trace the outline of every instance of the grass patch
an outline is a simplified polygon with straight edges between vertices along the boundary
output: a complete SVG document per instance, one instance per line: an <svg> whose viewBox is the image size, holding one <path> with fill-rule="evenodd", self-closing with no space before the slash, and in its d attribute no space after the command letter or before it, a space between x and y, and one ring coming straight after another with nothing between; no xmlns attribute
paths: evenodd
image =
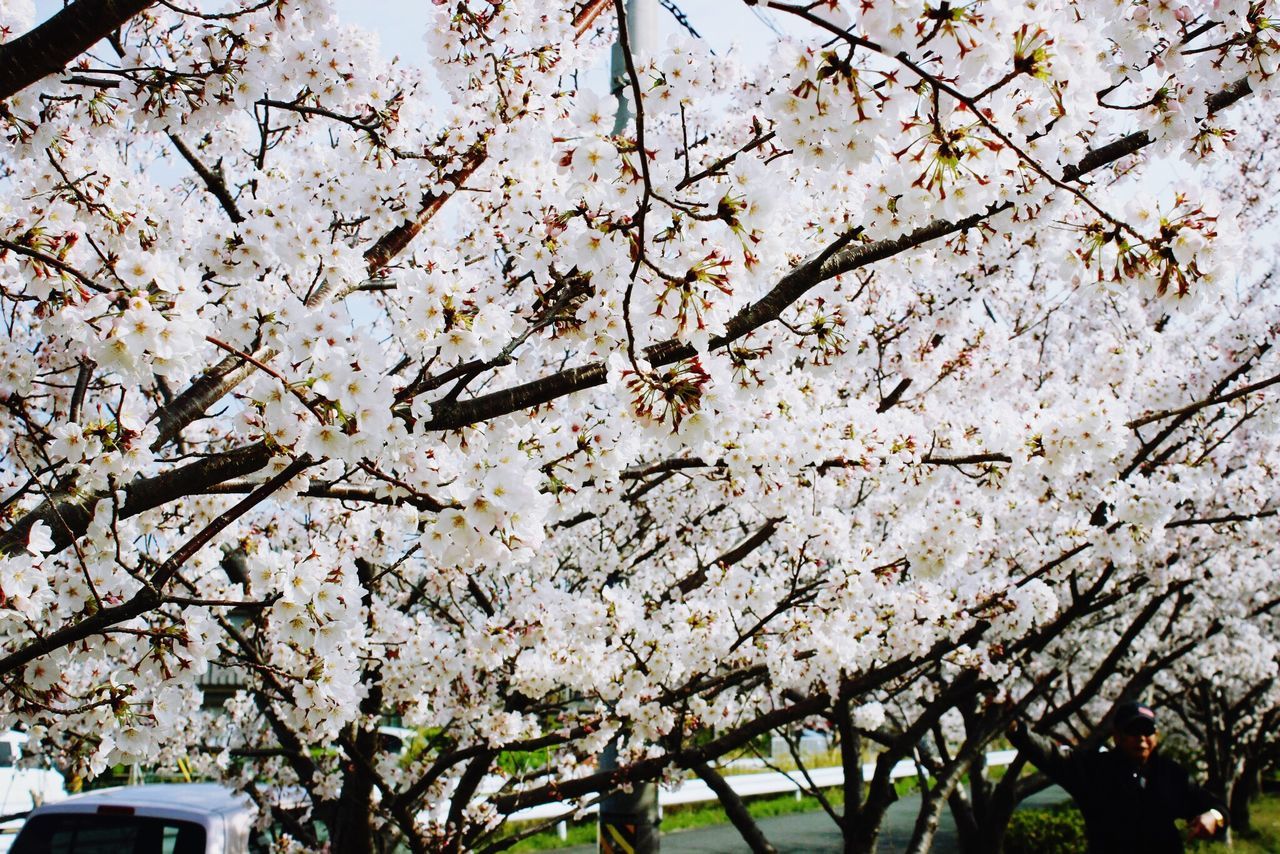
<svg viewBox="0 0 1280 854"><path fill-rule="evenodd" d="M1231 848L1223 842L1193 842L1188 845L1188 851L1194 854L1255 854L1272 854L1280 850L1280 795L1262 795L1252 803L1251 818L1253 829L1248 833L1234 833Z"/></svg>

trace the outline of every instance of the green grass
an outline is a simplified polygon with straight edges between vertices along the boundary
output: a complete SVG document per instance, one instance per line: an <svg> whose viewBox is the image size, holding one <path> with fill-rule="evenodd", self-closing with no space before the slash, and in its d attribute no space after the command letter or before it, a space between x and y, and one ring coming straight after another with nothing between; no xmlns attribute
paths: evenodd
<svg viewBox="0 0 1280 854"><path fill-rule="evenodd" d="M1280 795L1264 795L1253 802L1251 813L1253 828L1249 834L1234 833L1231 847L1222 842L1196 842L1188 845L1188 851L1194 854L1272 854L1280 850Z"/></svg>
<svg viewBox="0 0 1280 854"><path fill-rule="evenodd" d="M596 840L596 824L593 822L569 823L567 838L563 840L553 831L542 832L523 840L508 850L512 852L520 852L550 850L567 847L593 844Z"/></svg>

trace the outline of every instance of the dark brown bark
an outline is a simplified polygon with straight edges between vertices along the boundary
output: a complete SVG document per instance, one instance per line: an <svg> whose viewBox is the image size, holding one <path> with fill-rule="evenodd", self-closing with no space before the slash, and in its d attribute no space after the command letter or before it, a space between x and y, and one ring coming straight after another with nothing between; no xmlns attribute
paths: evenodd
<svg viewBox="0 0 1280 854"><path fill-rule="evenodd" d="M375 840L373 796L376 785L372 762L381 748L379 734L375 726L356 726L348 730L341 742L348 757L343 768L341 792L328 817L331 850L355 854L375 854ZM382 712L383 698L379 666L362 667L361 682L370 688L360 703L361 720L377 720ZM355 562L360 581L366 592L361 603L369 614L371 563L359 557Z"/></svg>
<svg viewBox="0 0 1280 854"><path fill-rule="evenodd" d="M862 759L863 738L855 728L852 719L852 699L846 691L841 691L836 702L834 712L836 727L840 739L841 763L844 774L844 794L846 815L850 812L856 813L861 807L864 785Z"/></svg>
<svg viewBox="0 0 1280 854"><path fill-rule="evenodd" d="M67 6L38 27L0 46L0 102L46 76L57 72L96 43L153 4L155 0L80 0Z"/></svg>
<svg viewBox="0 0 1280 854"><path fill-rule="evenodd" d="M1024 699L1013 705L989 705L976 686L974 691L959 698L955 708L964 720L966 738L957 752L949 753L941 727L933 728L936 760L930 772L935 781L931 789L923 786L922 803L908 852L927 852L936 834L942 809L948 804L956 821L962 851L966 854L999 854L1008 820L1020 796L1016 792L1022 764L1015 760L997 786L988 778L985 751L992 741L1040 690L1038 685ZM967 791L963 778L968 775Z"/></svg>
<svg viewBox="0 0 1280 854"><path fill-rule="evenodd" d="M212 486L232 478L242 477L262 469L270 461L272 453L264 443L259 442L197 460L187 465L146 478L141 478L125 486L126 497L118 511L119 519L126 519L183 497L200 494ZM72 490L53 494L0 535L0 556L20 550L25 546L32 526L43 521L49 526L55 550L61 550L84 533L93 517L97 503L109 496L105 493L81 494Z"/></svg>
<svg viewBox="0 0 1280 854"><path fill-rule="evenodd" d="M874 854L885 813L890 805L897 799L897 791L889 773L898 761L910 755L920 741L956 702L976 688L979 678L976 671L967 671L939 693L901 733L897 734L877 758L874 772L864 801L856 812L846 806L844 817L844 849L847 854Z"/></svg>
<svg viewBox="0 0 1280 854"><path fill-rule="evenodd" d="M936 783L922 792L921 804L906 854L925 854L931 849L941 816L952 794L960 784L963 775L967 773L973 761L980 756L988 738L978 737L965 744L956 756L936 772Z"/></svg>
<svg viewBox="0 0 1280 854"><path fill-rule="evenodd" d="M960 783L948 797L948 803L957 828L961 854L1001 854L1009 820L1018 804L1026 797L1045 788L1049 783L1042 773L1023 778L1022 771L1026 764L1026 757L1019 754L1005 770L1001 778L996 782L988 776L985 754L978 751L969 770L968 787ZM981 698L976 694L957 705L964 719L967 733L984 728L986 744L1015 719L1038 692L1037 687L1014 706L1001 712L981 708ZM1041 681L1042 686L1055 680L1050 674Z"/></svg>
<svg viewBox="0 0 1280 854"><path fill-rule="evenodd" d="M280 718L273 708L270 698L262 691L253 692L254 703L266 720L281 746L280 755L284 757L302 785L307 788L313 783L317 769L305 746L293 731ZM284 824L286 830L296 837L302 844L318 847L319 843L310 828L299 821L287 809L278 812L277 818ZM319 814L325 815L323 808Z"/></svg>
<svg viewBox="0 0 1280 854"><path fill-rule="evenodd" d="M991 789L988 797L977 815L978 834L974 840L975 846L970 851L974 854L1000 854L1012 815L1021 801L1049 786L1049 782L1041 773L1023 778L1022 771L1026 764L1025 757L1019 756L1006 769L1005 774Z"/></svg>
<svg viewBox="0 0 1280 854"><path fill-rule="evenodd" d="M896 789L889 776L889 771L897 762L902 752L894 751L881 754L877 761L875 771L857 811L852 811L846 803L842 830L844 835L844 851L848 854L871 854L876 851L880 829L886 810L897 798Z"/></svg>
<svg viewBox="0 0 1280 854"><path fill-rule="evenodd" d="M158 436L152 446L152 450L158 450L178 437L183 429L202 415L209 407L257 369L243 358L235 356L226 356L215 365L206 371L186 389L152 417L157 422Z"/></svg>
<svg viewBox="0 0 1280 854"><path fill-rule="evenodd" d="M691 764L691 768L708 786L716 795L727 816L739 832L753 854L775 854L776 850L769 842L747 809L746 805L720 774L704 762Z"/></svg>
<svg viewBox="0 0 1280 854"><path fill-rule="evenodd" d="M188 163L200 178L210 193L214 196L233 223L242 223L244 219L224 179L204 164L192 150L176 134L169 132L168 136L180 154Z"/></svg>
<svg viewBox="0 0 1280 854"><path fill-rule="evenodd" d="M748 556L772 537L782 519L778 518L771 518L763 525L745 540L709 563L703 565L680 581L676 586L681 594L687 595L702 586L706 581L709 568L720 566L733 566ZM669 600L671 591L664 595L664 600Z"/></svg>
<svg viewBox="0 0 1280 854"><path fill-rule="evenodd" d="M957 786L948 799L948 804L952 818L957 830L957 839L961 854L977 854L981 850L977 847L980 836L980 829L974 804L974 800L964 786Z"/></svg>
<svg viewBox="0 0 1280 854"><path fill-rule="evenodd" d="M361 854L375 854L372 800L375 783L360 761L348 761L344 769L339 796L327 815L332 850ZM377 729L360 729L347 745L365 757L374 757L379 749ZM375 689L369 696L381 693ZM369 703L365 702L361 705L367 707Z"/></svg>

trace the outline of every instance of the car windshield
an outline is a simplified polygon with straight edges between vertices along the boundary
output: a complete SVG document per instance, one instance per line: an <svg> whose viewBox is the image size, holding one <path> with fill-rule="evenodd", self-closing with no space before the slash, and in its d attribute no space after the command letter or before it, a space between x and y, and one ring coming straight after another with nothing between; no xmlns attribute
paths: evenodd
<svg viewBox="0 0 1280 854"><path fill-rule="evenodd" d="M26 823L11 850L11 854L205 854L205 830L196 823L177 820L127 815L75 813L48 813L33 817Z"/></svg>

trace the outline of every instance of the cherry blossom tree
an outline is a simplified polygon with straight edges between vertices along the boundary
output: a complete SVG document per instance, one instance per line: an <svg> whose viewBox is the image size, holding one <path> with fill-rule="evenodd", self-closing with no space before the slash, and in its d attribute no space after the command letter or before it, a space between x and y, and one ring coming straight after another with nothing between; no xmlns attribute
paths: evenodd
<svg viewBox="0 0 1280 854"><path fill-rule="evenodd" d="M1275 724L1280 718L1280 691L1276 683L1277 661L1272 620L1236 620L1193 660L1159 675L1156 687L1162 706L1168 709L1172 732L1185 738L1189 746L1202 756L1207 772L1207 785L1230 806L1232 831L1248 830L1251 825L1250 802L1260 791L1261 774L1276 764Z"/></svg>
<svg viewBox="0 0 1280 854"><path fill-rule="evenodd" d="M326 1L79 3L40 23L21 2L1 10L0 307L3 311L0 665L7 721L33 726L84 770L187 755L271 803L263 778L304 787L338 851L367 851L396 838L413 850L501 849L504 817L548 800L586 803L615 788L702 767L777 727L822 714L849 735L875 731L890 695L918 698L900 728L917 742L947 714L1033 667L1033 654L1083 632L1102 608L1120 628L1207 585L1201 559L1256 564L1272 534L1276 296L1257 268L1266 239L1250 230L1270 203L1263 163L1228 147L1237 134L1262 134L1276 51L1271 3L860 3L767 4L796 30L757 63L714 55L692 37L637 56L613 2L438 4L419 64L383 60L370 36L343 24ZM634 123L615 134L614 101L578 83L620 41ZM199 682L212 663L240 673L246 686L217 714L201 719ZM389 713L423 733L408 758L382 752L376 726ZM1150 196L1140 180L1176 160L1192 177ZM874 808L846 832L850 850L870 850L879 825ZM969 761L996 729L994 717L964 749ZM612 743L620 765L601 771L594 757ZM299 845L319 845L309 824L292 823Z"/></svg>

